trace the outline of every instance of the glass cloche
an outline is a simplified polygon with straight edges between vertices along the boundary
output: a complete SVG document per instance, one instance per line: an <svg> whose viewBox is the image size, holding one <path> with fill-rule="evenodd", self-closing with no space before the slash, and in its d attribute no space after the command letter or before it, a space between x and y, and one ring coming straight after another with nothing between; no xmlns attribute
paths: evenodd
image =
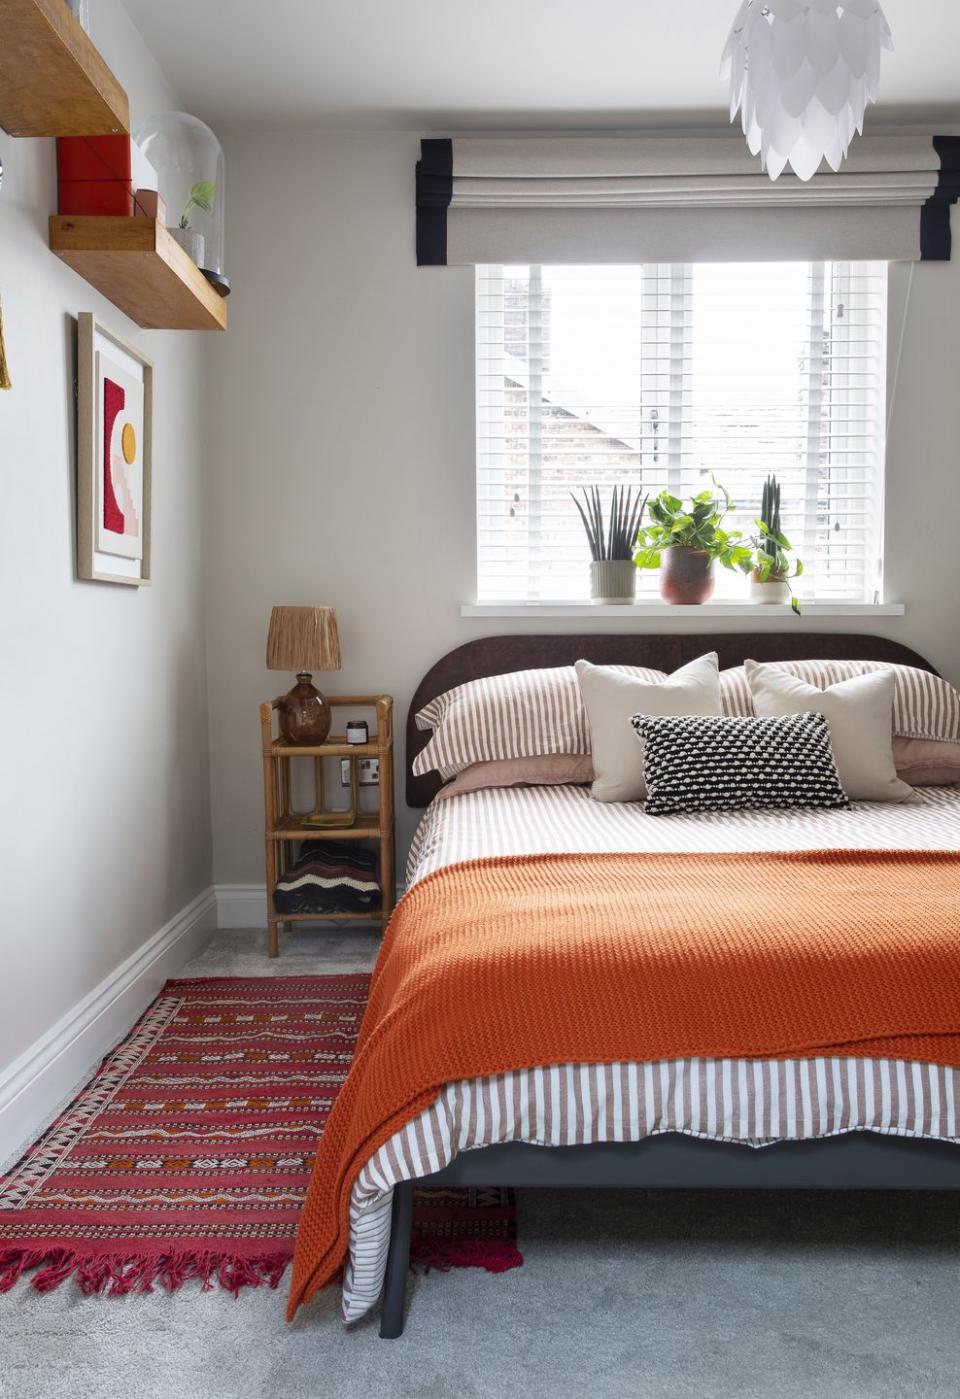
<svg viewBox="0 0 960 1399"><path fill-rule="evenodd" d="M157 173L160 198L165 202L167 224L171 234L191 257L214 287L224 296L229 295L230 283L224 269L224 154L218 139L206 124L188 113L172 112L150 117L135 134L136 143Z"/></svg>

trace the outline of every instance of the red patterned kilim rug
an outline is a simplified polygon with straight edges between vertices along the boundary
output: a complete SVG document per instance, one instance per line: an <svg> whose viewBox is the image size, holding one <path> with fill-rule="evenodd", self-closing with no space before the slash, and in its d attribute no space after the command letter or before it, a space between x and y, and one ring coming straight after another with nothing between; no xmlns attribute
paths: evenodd
<svg viewBox="0 0 960 1399"><path fill-rule="evenodd" d="M0 1183L0 1291L8 1290L30 1269L34 1288L47 1292L72 1276L85 1292L123 1293L177 1288L191 1278L232 1291L265 1283L276 1288L288 1263L316 1146L350 1064L370 985L366 974L310 977L216 978L170 981L122 1044L106 1058L87 1087ZM496 1272L517 1264L515 1207L511 1192L422 1192L415 1217L414 1255L430 1267L483 1265Z"/></svg>

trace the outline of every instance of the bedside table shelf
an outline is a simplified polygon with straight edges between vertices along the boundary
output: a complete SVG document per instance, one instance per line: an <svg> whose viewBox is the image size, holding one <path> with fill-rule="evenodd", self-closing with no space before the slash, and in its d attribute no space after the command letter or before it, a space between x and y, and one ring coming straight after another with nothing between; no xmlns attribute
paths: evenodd
<svg viewBox="0 0 960 1399"><path fill-rule="evenodd" d="M313 757L379 756L381 749L375 741L362 744L347 743L345 736L330 736L328 741L318 746L305 746L292 745L280 740L273 740L270 749L271 755L275 757Z"/></svg>
<svg viewBox="0 0 960 1399"><path fill-rule="evenodd" d="M349 920L366 924L376 923L380 921L380 916L379 912L360 914L340 913L288 913L278 917L278 923L293 923L297 922L314 923L332 922L341 923L345 920Z"/></svg>
<svg viewBox="0 0 960 1399"><path fill-rule="evenodd" d="M284 924L309 923L387 924L395 902L394 795L392 697L368 696L326 697L332 709L374 710L376 717L376 733L364 744L348 744L342 734L332 734L324 744L306 746L292 745L275 736L273 716L282 700L261 704L260 711L265 803L265 846L268 901L268 954L275 958L279 949L279 931ZM380 903L373 908L355 912L278 912L273 901L277 882L290 867L294 857L293 842L311 841L354 841L375 842L379 849ZM324 760L350 760L350 794L353 819L348 825L309 824L304 818L312 814L294 809L292 768L294 759L307 759L314 770L315 808L324 809ZM379 761L378 805L375 811L360 810L356 759L375 758Z"/></svg>
<svg viewBox="0 0 960 1399"><path fill-rule="evenodd" d="M328 826L306 825L300 817L296 815L283 817L272 831L267 831L267 838L278 841L312 839L330 840L343 839L380 839L380 829L377 813L359 813L356 821L349 826Z"/></svg>

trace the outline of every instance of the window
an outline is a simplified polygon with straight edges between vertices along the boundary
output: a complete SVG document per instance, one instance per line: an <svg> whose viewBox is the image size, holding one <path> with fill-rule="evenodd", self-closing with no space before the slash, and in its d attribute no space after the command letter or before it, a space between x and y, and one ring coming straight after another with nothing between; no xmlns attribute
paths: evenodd
<svg viewBox="0 0 960 1399"><path fill-rule="evenodd" d="M798 591L803 600L874 601L880 588L886 351L886 264L830 262L616 266L485 266L477 268L478 601L581 601L589 597L589 553L569 492L583 485L627 483L654 494L665 488L685 497L716 476L738 503L733 526L752 531L764 478L772 470L782 483L784 529L806 569ZM715 597L746 597L745 579L719 569ZM657 598L656 574L640 574L638 597Z"/></svg>

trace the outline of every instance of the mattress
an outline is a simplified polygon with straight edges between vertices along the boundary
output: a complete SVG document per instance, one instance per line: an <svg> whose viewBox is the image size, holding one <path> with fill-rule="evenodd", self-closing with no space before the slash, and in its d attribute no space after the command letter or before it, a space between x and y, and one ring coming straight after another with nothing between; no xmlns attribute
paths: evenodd
<svg viewBox="0 0 960 1399"><path fill-rule="evenodd" d="M786 1061L696 1059L653 1063L549 1065L485 1079L447 1084L436 1103L392 1137L363 1167L352 1191L350 1256L344 1273L343 1317L353 1322L375 1305L381 1291L388 1247L393 1184L441 1169L459 1152L510 1140L547 1146L632 1141L669 1131L760 1148L778 1141L819 1138L857 1130L959 1142L960 1071L941 1066L899 1061L836 1057ZM430 873L465 860L516 854L618 852L718 852L829 849L960 850L960 788L921 788L904 804L856 804L848 811L772 811L651 817L641 804L597 804L582 787L488 789L434 801L415 835L407 867L407 888Z"/></svg>
<svg viewBox="0 0 960 1399"><path fill-rule="evenodd" d="M691 814L678 816L647 816L643 803L605 803L593 801L586 786L493 788L437 800L428 808L415 835L406 869L407 888L435 870L469 859L520 854L620 852L682 852L709 853L820 849L960 850L960 787L915 788L913 797L905 803L854 803L849 810L778 810Z"/></svg>

